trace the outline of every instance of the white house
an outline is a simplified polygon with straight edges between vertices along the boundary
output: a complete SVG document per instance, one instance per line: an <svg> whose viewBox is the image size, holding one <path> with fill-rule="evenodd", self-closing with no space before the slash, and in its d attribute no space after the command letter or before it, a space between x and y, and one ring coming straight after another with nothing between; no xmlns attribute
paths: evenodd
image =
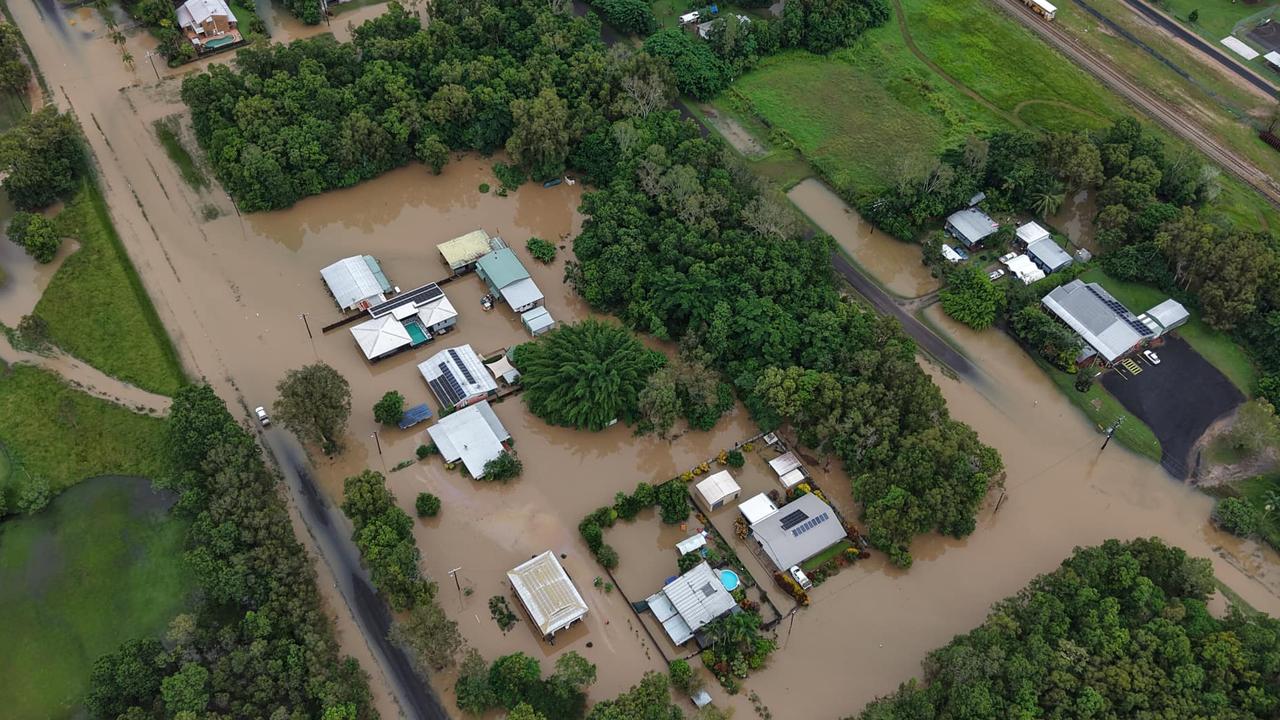
<svg viewBox="0 0 1280 720"><path fill-rule="evenodd" d="M462 461L471 477L478 479L483 477L485 465L500 456L505 449L504 443L511 437L486 400L443 417L428 429L428 433L444 460L451 463Z"/></svg>
<svg viewBox="0 0 1280 720"><path fill-rule="evenodd" d="M557 632L563 631L584 618L588 612L588 607L577 589L554 553L549 550L532 558L508 572L508 579L519 600L544 639L551 640Z"/></svg>
<svg viewBox="0 0 1280 720"><path fill-rule="evenodd" d="M392 291L392 287L383 273L376 259L371 256L365 255L344 258L322 269L321 274L326 285L340 308L345 311L355 309L366 310L372 306L386 301L386 294Z"/></svg>
<svg viewBox="0 0 1280 720"><path fill-rule="evenodd" d="M804 561L846 538L847 534L834 510L814 494L808 493L785 505L773 513L750 525L751 535L778 569L785 570Z"/></svg>
<svg viewBox="0 0 1280 720"><path fill-rule="evenodd" d="M682 645L695 636L696 632L709 623L733 611L737 606L736 602L707 563L703 561L686 573L672 580L658 592L646 599L648 607L676 646Z"/></svg>
<svg viewBox="0 0 1280 720"><path fill-rule="evenodd" d="M497 391L497 383L474 350L469 344L440 351L418 365L419 371L439 401L442 408L462 407L489 397Z"/></svg>

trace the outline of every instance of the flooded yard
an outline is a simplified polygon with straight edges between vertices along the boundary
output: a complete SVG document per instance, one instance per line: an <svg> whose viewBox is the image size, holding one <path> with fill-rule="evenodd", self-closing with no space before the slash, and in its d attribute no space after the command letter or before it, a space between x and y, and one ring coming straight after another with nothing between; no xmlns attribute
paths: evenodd
<svg viewBox="0 0 1280 720"><path fill-rule="evenodd" d="M829 233L849 255L876 280L892 293L905 298L919 297L937 289L940 283L921 262L921 250L918 245L900 241L877 230L819 179L809 178L799 183L786 194L823 232Z"/></svg>

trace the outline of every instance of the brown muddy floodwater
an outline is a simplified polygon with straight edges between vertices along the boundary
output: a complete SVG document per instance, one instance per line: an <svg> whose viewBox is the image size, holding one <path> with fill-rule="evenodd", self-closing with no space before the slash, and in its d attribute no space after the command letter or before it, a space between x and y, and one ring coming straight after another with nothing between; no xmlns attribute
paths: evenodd
<svg viewBox="0 0 1280 720"><path fill-rule="evenodd" d="M891 292L899 296L909 298L919 297L937 289L940 283L921 262L921 251L918 245L900 241L876 230L824 183L817 178L809 178L796 185L787 194L794 204L825 232L831 235L848 254L876 280Z"/></svg>
<svg viewBox="0 0 1280 720"><path fill-rule="evenodd" d="M333 499L344 477L367 467L388 468L411 457L424 432L377 428L370 408L387 389L435 404L414 365L438 348L469 342L483 352L528 338L508 310L480 310L481 281L469 276L444 287L461 314L455 334L372 367L363 360L346 329L322 336L317 330L338 315L319 277L319 268L349 254L368 253L380 258L391 281L405 289L445 275L434 244L478 227L503 236L527 264L560 321L582 318L588 311L561 281L567 249L548 267L532 261L523 246L529 236L562 239L579 231L581 187L525 187L506 199L477 192L481 181L494 185L490 159L463 157L434 177L417 164L281 212L239 217L221 191L194 193L185 186L150 130L151 121L181 111L173 78L157 84L149 67L125 68L91 16L71 28L64 18L41 15L50 4L14 3L11 7L61 107L74 106L100 166L100 178L120 234L191 375L207 378L233 406L269 405L284 372L321 358L351 382L353 412L343 455L333 462L319 458L316 476ZM1114 445L1099 455L1100 437L1013 343L997 332L969 333L935 316L971 358L1002 382L988 397L931 369L956 417L969 423L1006 457L1009 496L997 515L991 498L972 537L963 541L930 537L914 543L915 566L906 573L887 569L878 557L841 573L813 592L813 604L779 626L780 652L731 699L713 687L717 701L736 707L739 719L755 716L746 697L754 690L779 719L844 717L918 672L924 654L982 621L990 605L1061 562L1074 545L1156 534L1212 560L1220 577L1257 608L1280 614L1273 558L1213 531L1206 522L1211 500L1168 479L1159 467ZM414 524L426 572L441 584L443 605L486 657L521 649L549 661L569 647L581 652L600 668L592 699L616 694L662 663L617 590L606 594L591 583L600 572L575 530L583 515L641 481L663 481L756 431L740 407L709 433L689 433L672 442L634 436L622 425L595 434L550 427L532 418L517 397L495 407L512 434L526 473L508 485L474 483L431 459L390 475L390 484L406 511L419 491L431 490L445 501L440 518ZM505 571L546 548L558 552L592 609L586 622L551 647L537 640L523 621L504 637L487 614L488 597L507 593ZM919 295L933 287L914 247L861 231L860 221L818 183L801 183L791 197L869 270L901 295ZM377 708L388 718L397 711L345 608L333 606L343 647L373 673ZM648 552L670 557L659 545L671 531L652 527L618 551L643 574L662 572ZM856 513L843 472L836 465L816 471L829 497L846 513ZM451 588L447 572L456 567L470 597ZM451 677L432 678L448 704ZM200 221L206 204L224 211L215 221ZM309 340L302 312L316 335Z"/></svg>
<svg viewBox="0 0 1280 720"><path fill-rule="evenodd" d="M1094 219L1097 213L1096 198L1089 189L1082 189L1066 199L1056 214L1048 218L1049 222L1069 238L1075 246L1085 248L1095 253L1098 251L1095 241L1095 232Z"/></svg>

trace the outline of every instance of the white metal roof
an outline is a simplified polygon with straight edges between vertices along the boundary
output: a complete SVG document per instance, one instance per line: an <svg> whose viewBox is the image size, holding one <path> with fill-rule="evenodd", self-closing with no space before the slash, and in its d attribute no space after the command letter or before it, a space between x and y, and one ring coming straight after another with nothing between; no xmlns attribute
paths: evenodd
<svg viewBox="0 0 1280 720"><path fill-rule="evenodd" d="M700 628L736 608L736 602L707 563L703 561L686 573L668 583L661 591L650 598L650 608L654 609L654 598L663 595L676 614L661 621L673 642L678 645L683 644ZM665 613L663 603L659 599L655 617ZM670 622L679 617L679 623Z"/></svg>
<svg viewBox="0 0 1280 720"><path fill-rule="evenodd" d="M947 224L962 241L969 245L975 244L998 230L999 226L995 221L979 209L971 207L952 213L947 219Z"/></svg>
<svg viewBox="0 0 1280 720"><path fill-rule="evenodd" d="M501 288L500 292L505 302L514 310L542 300L544 296L534 281L527 277L515 281Z"/></svg>
<svg viewBox="0 0 1280 720"><path fill-rule="evenodd" d="M367 359L375 359L410 344L411 339L406 329L401 322L390 315L366 321L351 328L351 333Z"/></svg>
<svg viewBox="0 0 1280 720"><path fill-rule="evenodd" d="M1247 60L1252 60L1258 57L1259 53L1247 44L1233 36L1228 36L1219 41L1230 50ZM1276 54L1273 52L1268 55Z"/></svg>
<svg viewBox="0 0 1280 720"><path fill-rule="evenodd" d="M1275 66L1280 67L1280 52L1270 51L1263 56L1265 60Z"/></svg>
<svg viewBox="0 0 1280 720"><path fill-rule="evenodd" d="M1077 279L1055 289L1042 299L1042 304L1074 330L1108 362L1112 362L1130 351L1146 336L1153 333L1099 285Z"/></svg>
<svg viewBox="0 0 1280 720"><path fill-rule="evenodd" d="M501 443L511 437L486 400L482 401L441 418L427 430L446 462L462 461L473 478L483 478L485 464L499 456L504 449Z"/></svg>
<svg viewBox="0 0 1280 720"><path fill-rule="evenodd" d="M802 463L793 451L790 451L768 461L769 465L780 478L792 470L801 467Z"/></svg>
<svg viewBox="0 0 1280 720"><path fill-rule="evenodd" d="M1183 324L1189 320L1190 316L1186 308L1180 303L1170 298L1153 307L1144 314L1144 323L1146 317L1154 322L1154 328L1150 322L1146 324L1159 336Z"/></svg>
<svg viewBox="0 0 1280 720"><path fill-rule="evenodd" d="M420 320L429 328L457 317L458 313L447 296L441 295L428 301L417 308L417 314Z"/></svg>
<svg viewBox="0 0 1280 720"><path fill-rule="evenodd" d="M553 552L548 550L508 572L508 579L543 636L547 637L579 620L587 614L588 608L585 602Z"/></svg>
<svg viewBox="0 0 1280 720"><path fill-rule="evenodd" d="M1030 284L1044 278L1046 273L1026 254L1020 254L1009 260L1006 264L1012 274L1019 278L1025 284Z"/></svg>
<svg viewBox="0 0 1280 720"><path fill-rule="evenodd" d="M555 320L544 306L540 306L522 313L521 318L527 330L534 336L538 335L555 325Z"/></svg>
<svg viewBox="0 0 1280 720"><path fill-rule="evenodd" d="M707 535L706 531L701 531L677 543L676 547L681 556L682 556L706 546L707 542Z"/></svg>
<svg viewBox="0 0 1280 720"><path fill-rule="evenodd" d="M807 476L802 468L797 468L788 472L778 479L785 489L789 489L802 482L807 479Z"/></svg>
<svg viewBox="0 0 1280 720"><path fill-rule="evenodd" d="M727 470L723 470L710 475L695 485L696 489L710 507L740 492L741 488Z"/></svg>
<svg viewBox="0 0 1280 720"><path fill-rule="evenodd" d="M489 235L482 229L478 229L448 241L437 244L438 249L445 261L452 268L459 268L475 261L491 251Z"/></svg>
<svg viewBox="0 0 1280 720"><path fill-rule="evenodd" d="M802 496L761 520L751 524L751 533L778 569L783 570L800 563L845 538L846 533L838 517L832 509L815 494L809 493Z"/></svg>
<svg viewBox="0 0 1280 720"><path fill-rule="evenodd" d="M321 274L334 298L343 310L359 307L362 302L373 304L384 302L386 298L380 284L363 256L352 256L338 261L322 269Z"/></svg>
<svg viewBox="0 0 1280 720"><path fill-rule="evenodd" d="M176 9L176 13L180 26L185 27L196 25L201 25L207 20L215 16L225 16L231 22L235 22L236 18L226 3L222 0L188 0Z"/></svg>
<svg viewBox="0 0 1280 720"><path fill-rule="evenodd" d="M461 402L496 390L498 386L470 344L442 350L418 365L418 369L444 408L451 407Z"/></svg>
<svg viewBox="0 0 1280 720"><path fill-rule="evenodd" d="M948 244L945 243L941 245L941 253L946 260L952 263L960 263L964 258L952 247Z"/></svg>
<svg viewBox="0 0 1280 720"><path fill-rule="evenodd" d="M739 504L738 508L750 526L777 512L778 508L765 493L760 493Z"/></svg>
<svg viewBox="0 0 1280 720"><path fill-rule="evenodd" d="M1046 235L1045 237L1035 240L1028 244L1027 252L1052 272L1072 264L1072 257L1050 237Z"/></svg>
<svg viewBox="0 0 1280 720"><path fill-rule="evenodd" d="M1038 240L1050 237L1050 233L1036 222L1032 221L1024 224L1018 227L1016 233L1018 240L1025 244L1029 244Z"/></svg>

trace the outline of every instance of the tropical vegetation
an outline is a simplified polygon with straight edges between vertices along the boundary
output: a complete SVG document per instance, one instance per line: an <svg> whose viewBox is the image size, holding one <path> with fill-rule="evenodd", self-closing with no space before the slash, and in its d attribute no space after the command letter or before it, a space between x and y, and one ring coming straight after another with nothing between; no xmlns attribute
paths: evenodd
<svg viewBox="0 0 1280 720"><path fill-rule="evenodd" d="M527 717L548 720L573 720L582 718L586 708L586 689L596 681L596 666L574 651L567 651L556 659L554 673L544 678L538 659L519 652L497 658L492 664L487 664L475 650L469 650L461 666L455 688L458 707L465 712L479 716L493 708L504 708L513 713L507 717L516 717L515 711L522 706L528 709L519 711Z"/></svg>
<svg viewBox="0 0 1280 720"><path fill-rule="evenodd" d="M995 321L1005 298L1004 292L995 286L982 270L972 265L963 265L949 272L946 277L947 283L940 294L941 305L946 314L976 330L981 330L991 326Z"/></svg>
<svg viewBox="0 0 1280 720"><path fill-rule="evenodd" d="M75 119L70 113L60 113L52 106L47 106L27 116L16 126L0 135L0 174L4 175L0 185L16 207L22 210L37 210L72 195L78 188L88 166L84 142Z"/></svg>
<svg viewBox="0 0 1280 720"><path fill-rule="evenodd" d="M277 420L303 440L318 444L330 453L340 448L340 441L350 414L351 402L349 383L341 374L325 363L318 362L288 372L277 385L278 397L274 406Z"/></svg>
<svg viewBox="0 0 1280 720"><path fill-rule="evenodd" d="M39 263L46 264L52 261L56 255L61 243L61 238L55 223L42 215L19 211L10 220L6 233L9 240L22 248Z"/></svg>

